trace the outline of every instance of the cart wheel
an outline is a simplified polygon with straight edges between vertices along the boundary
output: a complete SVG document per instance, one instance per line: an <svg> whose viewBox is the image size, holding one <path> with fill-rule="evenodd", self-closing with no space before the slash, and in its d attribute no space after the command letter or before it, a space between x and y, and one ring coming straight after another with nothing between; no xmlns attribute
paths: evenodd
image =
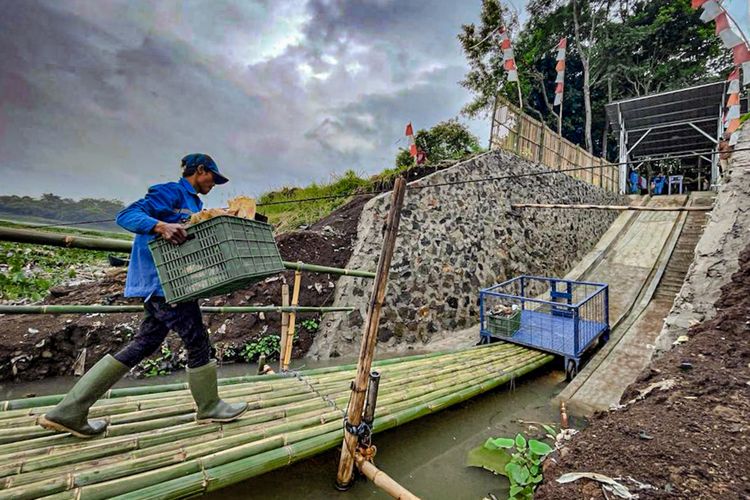
<svg viewBox="0 0 750 500"><path fill-rule="evenodd" d="M576 362L572 359L568 359L566 363L566 381L570 381L577 375L578 369Z"/></svg>
<svg viewBox="0 0 750 500"><path fill-rule="evenodd" d="M609 332L606 332L599 337L599 346L601 347L605 345L609 340L610 336Z"/></svg>

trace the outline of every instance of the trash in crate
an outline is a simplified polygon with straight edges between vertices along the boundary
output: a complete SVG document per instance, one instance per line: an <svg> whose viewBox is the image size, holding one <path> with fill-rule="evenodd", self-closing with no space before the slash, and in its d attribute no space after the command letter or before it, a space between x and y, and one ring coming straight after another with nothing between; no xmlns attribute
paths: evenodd
<svg viewBox="0 0 750 500"><path fill-rule="evenodd" d="M498 304L487 313L488 321L488 329L495 335L509 337L516 333L520 329L521 315L521 311L517 305L509 306Z"/></svg>
<svg viewBox="0 0 750 500"><path fill-rule="evenodd" d="M201 211L190 216L189 224L191 225L223 215L229 215L249 219L256 219L256 203L254 199L244 196L238 196L228 201L228 208L214 208L201 210Z"/></svg>

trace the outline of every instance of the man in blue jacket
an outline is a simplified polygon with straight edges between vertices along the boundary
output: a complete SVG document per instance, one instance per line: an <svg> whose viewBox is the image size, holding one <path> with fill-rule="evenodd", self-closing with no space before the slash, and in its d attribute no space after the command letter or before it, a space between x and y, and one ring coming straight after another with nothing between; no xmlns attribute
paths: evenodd
<svg viewBox="0 0 750 500"><path fill-rule="evenodd" d="M136 233L126 280L125 296L144 298L145 313L138 334L120 351L113 356L108 354L93 366L77 383L57 406L39 418L39 424L44 428L66 432L81 438L93 437L106 429L107 424L104 420L88 421L88 410L104 393L132 368L159 348L171 329L177 332L188 351L187 372L190 390L196 404L196 419L197 423L226 422L234 420L246 411L247 403L226 403L218 397L216 361L210 359L211 346L197 301L167 304L148 245L149 241L159 236L174 244L185 243L188 234L182 224L203 207L199 195L207 195L214 186L226 183L228 179L221 174L212 158L204 154L190 154L182 159L182 177L179 181L152 186L145 197L130 205L117 215L117 224L130 231Z"/></svg>

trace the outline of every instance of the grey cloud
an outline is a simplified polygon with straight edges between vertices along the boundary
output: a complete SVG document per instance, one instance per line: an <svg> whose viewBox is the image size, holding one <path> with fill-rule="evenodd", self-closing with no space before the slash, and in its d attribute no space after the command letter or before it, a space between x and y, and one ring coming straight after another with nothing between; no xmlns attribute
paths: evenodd
<svg viewBox="0 0 750 500"><path fill-rule="evenodd" d="M95 3L80 0L65 2L0 0L0 57L5 62L0 69L0 172L3 178L1 193L35 194L50 191L69 196L103 196L128 200L140 195L148 184L175 178L179 157L190 151L210 152L233 181L208 201L217 204L233 193L258 194L266 189L324 179L331 173L350 169L370 174L392 164L405 123L411 119L420 128L454 116L468 97L456 82L464 75L463 61L454 36L467 13L479 9L447 2L308 2L306 9L298 2L187 2L107 1ZM293 41L280 50L269 49L269 43L284 39L279 26L294 16L304 16L298 43ZM244 44L248 33L258 32L249 50ZM476 132L486 136L485 124L470 123Z"/></svg>

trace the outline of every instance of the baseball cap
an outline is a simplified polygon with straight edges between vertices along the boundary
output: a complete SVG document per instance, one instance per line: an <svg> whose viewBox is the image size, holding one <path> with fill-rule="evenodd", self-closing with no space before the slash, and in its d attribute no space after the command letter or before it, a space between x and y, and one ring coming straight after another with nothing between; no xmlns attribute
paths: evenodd
<svg viewBox="0 0 750 500"><path fill-rule="evenodd" d="M219 185L227 183L230 180L222 174L220 172L215 162L209 155L200 153L192 153L194 154L189 154L182 158L181 164L183 168L190 167L197 167L202 164L206 169L212 172L216 184Z"/></svg>

